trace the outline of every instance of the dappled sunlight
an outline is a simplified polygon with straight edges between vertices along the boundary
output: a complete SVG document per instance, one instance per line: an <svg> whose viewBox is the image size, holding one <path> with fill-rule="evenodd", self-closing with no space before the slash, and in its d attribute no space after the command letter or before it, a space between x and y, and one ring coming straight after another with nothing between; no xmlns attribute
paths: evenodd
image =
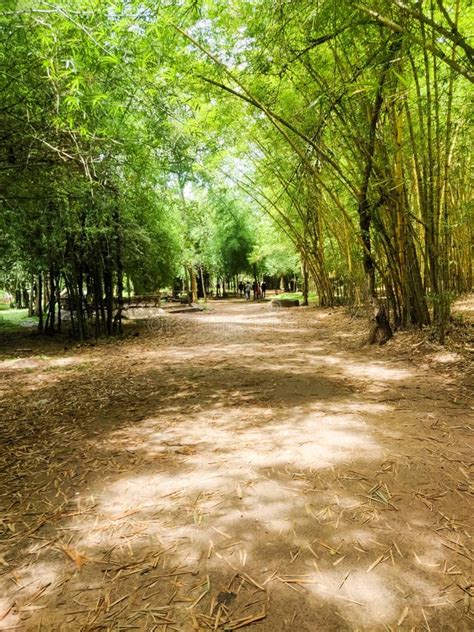
<svg viewBox="0 0 474 632"><path fill-rule="evenodd" d="M342 402L324 402L320 404L313 404L312 408L320 412L326 412L338 414L358 414L358 419L363 420L363 418L359 413L364 413L367 415L374 415L388 413L392 411L393 407L387 404L383 403L363 401L359 401L354 398L354 401Z"/></svg>
<svg viewBox="0 0 474 632"><path fill-rule="evenodd" d="M474 295L470 294L472 295L466 296L468 297L458 299L455 303L455 311L472 320L474 319Z"/></svg>
<svg viewBox="0 0 474 632"><path fill-rule="evenodd" d="M429 359L433 362L447 365L448 364L453 364L459 362L463 357L458 353L450 352L439 352L431 355Z"/></svg>
<svg viewBox="0 0 474 632"><path fill-rule="evenodd" d="M108 441L112 450L121 444L129 450L144 451L147 455L168 453L183 454L188 465L209 467L208 463L216 458L216 467L221 467L222 458L226 460L226 473L231 463L234 471L248 466L261 467L277 466L284 463L296 463L303 467L322 468L341 460L349 460L359 451L363 451L367 459L378 458L382 452L368 434L368 427L361 417L348 414L325 415L321 412L301 409L294 406L288 414L280 413L276 418L272 411L249 406L243 415L236 410L225 409L215 415L210 412L196 413L177 424L170 425L160 418L146 420L130 430L122 430L111 434Z"/></svg>
<svg viewBox="0 0 474 632"><path fill-rule="evenodd" d="M255 360L256 354L263 364L261 370L265 368L277 367L292 372L296 375L299 373L311 375L313 371L312 367L306 367L307 356L301 352L298 344L290 342L281 343L269 353L269 342L266 338L258 341L251 339L247 345L241 342L232 342L231 336L225 346L215 343L212 338L203 345L194 340L196 344L183 347L176 346L167 348L165 354L162 348L143 350L140 355L140 360L133 359L133 367L140 371L148 371L152 365L155 370L164 370L168 368L179 368L184 364L190 369L199 366L199 363L205 361L208 368L221 363L225 366L226 361L232 360L233 366L248 366L255 370ZM294 361L285 363L285 355L296 350L301 353L301 357ZM311 353L325 353L325 347L314 344L311 348Z"/></svg>
<svg viewBox="0 0 474 632"><path fill-rule="evenodd" d="M416 590L418 603L432 606L448 602L437 598L434 584L426 578L426 569L440 564L422 554L408 570L400 571L400 564L412 555L401 542L397 530L392 534L400 543L403 553L382 535L367 529L350 529L350 512L361 507L361 500L343 493L313 491L308 484L313 475L310 470L300 469L300 477L288 479L288 464L283 470L277 456L271 468L247 468L244 474L236 465L226 470L207 460L213 453L209 450L198 458L192 454L193 470L176 470L174 463L156 463L160 470L133 477L123 476L105 487L93 490L94 513L75 524L75 545L92 563L111 550L120 567L133 567L142 556L141 550L156 554L173 560L156 569L156 580L170 572L182 575L187 595L198 583L200 564L205 561L207 572L222 572L230 579L235 572L250 573L251 580L260 583L269 582L269 589L277 581L304 594L309 606L324 601L338 608L342 618L354 625L364 625L367 619L390 625L401 616L406 603L404 595ZM335 425L346 425L352 421L346 418ZM330 529L338 515L336 530ZM424 545L428 552L432 543ZM420 551L420 541L414 546Z"/></svg>
<svg viewBox="0 0 474 632"><path fill-rule="evenodd" d="M27 358L18 358L12 359L0 360L0 369L3 371L10 371L30 369L36 368L42 366L43 364L41 361L33 358L25 357Z"/></svg>
<svg viewBox="0 0 474 632"><path fill-rule="evenodd" d="M7 590L2 588L0 583L0 589L2 589L2 596L0 596L0 630L15 629L19 624L19 617L18 613L15 609L15 605L12 599L12 597Z"/></svg>
<svg viewBox="0 0 474 632"><path fill-rule="evenodd" d="M381 382L407 380L413 375L413 372L407 369L395 368L389 365L385 362L363 362L354 360L350 355L340 353L332 355L313 358L308 358L313 365L326 365L339 368L338 370L351 377L358 379L376 380Z"/></svg>
<svg viewBox="0 0 474 632"><path fill-rule="evenodd" d="M390 367L385 363L361 363L349 362L346 371L356 377L365 377L370 379L374 379L382 381L394 381L409 379L413 374L413 372L405 369L397 369Z"/></svg>
<svg viewBox="0 0 474 632"><path fill-rule="evenodd" d="M317 575L317 583L309 586L311 592L323 599L328 599L338 605L344 602L346 606L342 616L348 617L353 623L363 625L368 619L375 620L380 624L387 624L394 621L403 609L403 603L400 595L396 593L384 573L375 571L369 575L365 571L359 570L350 573L342 586L340 586L344 579L344 570L323 572Z"/></svg>
<svg viewBox="0 0 474 632"><path fill-rule="evenodd" d="M141 358L145 360L157 361L159 367L164 362L167 364L174 364L189 363L190 361L206 359L210 361L224 361L229 358L254 358L256 349L264 353L266 348L266 343L263 342L259 344L252 343L253 347L249 349L245 349L241 344L228 344L224 347L217 345L208 344L204 347L201 345L182 348L173 348L166 351L166 356L163 358L163 351L159 349L155 351L144 351ZM143 369L149 368L144 365Z"/></svg>
<svg viewBox="0 0 474 632"><path fill-rule="evenodd" d="M19 628L21 619L19 609L23 612L33 612L42 610L47 606L39 604L57 584L58 576L57 568L48 562L38 560L39 555L35 555L35 560L21 563L15 568L15 572L10 575L0 575L0 630L5 630ZM28 557L34 555L31 551Z"/></svg>
<svg viewBox="0 0 474 632"><path fill-rule="evenodd" d="M227 325L221 330L231 330L233 326L240 325L255 327L267 331L269 325L278 324L286 321L279 312L273 312L269 310L262 316L261 312L249 313L245 314L240 311L234 314L230 313L223 314L208 312L199 316L198 323L210 323L220 326L216 329L221 329L220 325Z"/></svg>
<svg viewBox="0 0 474 632"><path fill-rule="evenodd" d="M413 627L427 619L434 630L439 622L464 621L458 605L467 584L468 549L465 462L455 461L453 448L440 443L436 416L419 407L406 390L416 376L416 369L334 348L329 337L308 326L302 313L289 316L294 336L281 330L255 327L239 306L216 308L214 325L197 322L214 314L199 313L176 338L149 334L142 341L124 341L123 347L102 355L97 349L46 357L36 366L16 374L18 426L7 426L15 450L0 455L7 466L3 489L12 500L0 526L11 545L0 559L0 630L12 625L40 629L44 611L56 630L107 627L113 619L150 631L160 622L183 632L216 627L216 598L231 592L233 621L265 613L261 630L298 629L302 621L328 621L332 629L395 627L400 618ZM237 324L231 336L219 330L228 310ZM455 517L447 509L453 484L460 504ZM428 380L415 384L429 394L434 386ZM321 328L330 312L315 320ZM405 395L403 410L396 398Z"/></svg>
<svg viewBox="0 0 474 632"><path fill-rule="evenodd" d="M15 577L19 586L25 588L32 594L53 583L57 577L57 573L49 564L35 561L19 567L16 572ZM39 551L33 547L29 554L34 555Z"/></svg>
<svg viewBox="0 0 474 632"><path fill-rule="evenodd" d="M8 371L41 368L39 369L54 368L75 367L78 365L90 365L99 360L97 359L86 358L87 360L80 355L75 356L47 357L33 357L35 356L20 358L0 360L0 371Z"/></svg>

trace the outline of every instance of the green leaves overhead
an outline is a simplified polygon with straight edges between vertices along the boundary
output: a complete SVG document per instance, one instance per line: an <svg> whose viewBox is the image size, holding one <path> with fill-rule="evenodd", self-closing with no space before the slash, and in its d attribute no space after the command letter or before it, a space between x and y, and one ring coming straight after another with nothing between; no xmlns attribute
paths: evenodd
<svg viewBox="0 0 474 632"><path fill-rule="evenodd" d="M4 2L0 16L0 138L0 223L9 240L1 242L4 262L16 258L31 272L78 269L86 276L94 267L95 248L108 263L115 257L112 286L124 273L148 291L170 281L183 267L204 266L209 273L233 275L249 270L293 270L302 264L309 272L323 304L333 304L335 279L345 279L353 297L364 294L364 274L391 305L394 320L402 324L426 322L431 297L470 286L468 250L457 244L469 242L468 219L469 94L473 49L466 34L472 30L472 8L467 0L381 1L332 0L283 2L264 0L156 2L149 0L79 0L75 2L21 0ZM278 235L272 256L268 225Z"/></svg>

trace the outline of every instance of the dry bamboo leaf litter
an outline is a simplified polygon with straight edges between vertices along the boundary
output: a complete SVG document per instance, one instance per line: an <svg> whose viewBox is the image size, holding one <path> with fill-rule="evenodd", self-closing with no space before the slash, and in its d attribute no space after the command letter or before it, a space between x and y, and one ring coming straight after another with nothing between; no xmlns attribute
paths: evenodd
<svg viewBox="0 0 474 632"><path fill-rule="evenodd" d="M156 417L156 411L146 410L153 399L147 398L146 389L161 394L164 393L147 377L144 362L134 360L133 371L127 369L124 390L129 392L123 393L117 383L111 386L108 383L115 372L112 364L107 364L107 358L99 371L99 383L86 380L84 391L56 399L55 392L49 392L45 397L39 397L48 401L40 405L46 414L46 420L42 417L41 424L46 424L43 430L40 424L24 423L22 436L15 434L15 441L10 444L18 447L18 466L15 462L2 482L0 477L0 503L8 507L8 515L4 521L0 520L0 537L17 536L3 558L10 566L0 565L0 581L3 581L2 570L8 574L5 577L11 577L11 569L18 569L19 550L24 550L26 555L37 565L53 566L59 564L61 572L69 567L66 553L61 563L58 557L53 561L50 548L65 540L57 534L74 534L74 539L65 544L94 562L83 564L79 574L69 571L70 575L79 577L84 574L92 578L96 577L96 571L103 571L105 561L111 562L103 578L105 586L115 576L114 584L120 592L111 594L101 607L97 600L87 605L90 615L87 620L98 626L103 625L105 609L109 603L109 622L113 622L113 612L125 617L130 630L145 625L146 611L142 611L140 616L133 614L133 597L123 598L127 594L133 595L131 589L138 580L140 586L137 596L142 604L150 603L149 609L160 603L162 595L166 601L170 599L173 612L169 617L168 628L183 629L184 621L191 622L191 610L186 620L178 606L181 599L192 594L192 597L184 606L190 606L203 591L187 592L203 581L190 574L153 580L157 582L156 587L164 587L156 594L151 590L148 601L143 599L145 587L152 583L154 571L165 575L180 568L172 562L177 561L178 548L163 555L165 566L170 571L163 574L161 563L153 569L154 562L143 562L144 576L139 568L144 557L140 553L144 542L139 539L155 538L155 525L164 538L160 541L169 542L175 537L175 529L189 527L178 506L196 506L194 520L192 511L189 513L189 523L196 523L202 529L208 517L201 509L202 490L188 495L185 491L173 491L167 496L170 499L166 508L160 507L159 513L155 512L155 522L147 519L141 520L144 510L146 515L152 508L153 503L130 502L119 507L107 519L115 515L124 528L106 524L100 512L104 494L97 492L91 484L99 480L100 473L107 472L107 480L103 482L104 488L112 484L119 478L128 477L134 471L154 467L165 476L172 459L180 458L183 464L187 458L196 454L186 448L197 445L196 440L170 440L170 443L181 444L184 454L177 454L173 449L150 458L139 453L147 444L143 440L135 442L133 427L127 430L122 445L116 441L114 450L106 435L108 431L98 427L94 437L91 433L90 440L83 442L84 429L97 419L97 410L108 411L111 401L119 396L120 400L117 405L124 406L127 397L135 399L134 405L128 408L136 410L131 419L134 421L140 418L146 420L150 413ZM442 458L451 476L442 476L437 490L435 482L425 486L416 484L413 487L422 489L429 507L408 509L406 490L409 486L403 469L412 471L412 476L418 476L419 470L415 458L417 449L413 448L404 461L397 462L398 467L389 467L382 459L377 462L386 464L371 469L365 461L357 462L346 456L342 464L337 464L331 469L320 465L307 470L296 462L286 467L287 473L276 464L272 468L275 476L284 483L282 486L282 499L290 492L296 501L301 493L301 513L297 501L291 511L291 521L294 528L291 532L279 526L280 537L286 543L286 550L292 550L293 565L278 568L282 577L292 577L289 573L303 571L311 556L315 564L318 559L321 573L335 566L337 574L336 588L342 581L345 570L341 573L339 563L355 571L365 572L371 560L377 560L377 556L384 551L391 564L384 565L378 562L377 574L388 574L390 568L396 568L395 573L411 572L409 560L417 559L405 553L405 544L393 544L393 554L389 529L393 534L400 529L394 519L386 520L387 501L397 506L410 529L408 540L417 537L422 544L421 530L413 525L409 511L434 513L438 510L451 517L440 524L451 524L455 532L469 531L465 513L453 523L450 522L458 508L448 502L454 493L448 491L454 485L456 492L455 497L462 508L462 496L468 494L461 484L468 479L459 468L463 468L466 473L467 455L463 455L457 463L448 459L455 459L457 449L452 444L449 451L442 449ZM242 570L243 561L247 564L247 573L262 587L267 586L269 590L274 585L265 579L271 577L280 563L280 559L268 556L261 567L269 569L262 574L256 570L256 552L251 544L257 533L270 540L271 534L263 535L266 527L262 523L247 532L253 537L241 537L242 532L234 532L234 522L216 517L213 513L222 510L225 515L242 500L234 478L226 490L223 487L221 499L215 507L210 507L210 517L214 526L230 538L221 534L209 533L218 542L217 551L223 557L211 556L211 576L215 578L214 595L224 588L214 574L220 569L219 574L230 569L227 560L235 569ZM449 539L443 540L448 547L442 564L447 561L444 567L445 580L450 574L454 579L465 575L470 559L467 557L468 539L459 540L446 529ZM303 542L311 541L311 537L298 541L294 532L304 536L304 514L316 522L311 514L318 515L319 521L326 526L318 531L318 539L330 548L312 543L312 553ZM349 536L346 537L347 522L357 530L377 528L377 534L386 534L380 540L380 551L374 543L361 541L362 547ZM434 631L437 612L451 607L455 612L464 611L464 592L459 603L453 599L453 606L447 606L441 599L437 602L428 600L423 606L429 615L429 623ZM358 501L355 486L357 475L350 474L350 470L359 472L367 482L366 489L381 482L381 486L375 491L375 498L368 500L365 507ZM36 608L24 611L28 622L36 612L43 612L56 592L56 582L30 605ZM194 561L190 564L193 568L201 568L206 559L206 544L202 556L191 553L194 545L190 542L179 548ZM423 465L434 472L440 459L438 449L426 453ZM97 521L97 545L92 540L85 547L81 541L81 535L92 531L91 522ZM77 507L75 501L76 490L81 494L81 500L95 494L97 504L88 508L84 505ZM15 432L29 415L29 403L27 399L22 404L25 414L20 411ZM410 605L410 621L422 621L424 626L424 615ZM245 498L246 508L255 496L257 500L259 475L255 476L251 498ZM119 575L116 569L131 561L127 557L133 555L139 564L125 568ZM35 433L41 440L41 449L31 449L31 436ZM77 621L86 622L83 611L76 613L75 629L81 629L83 624ZM416 548L418 558L431 564L439 563L424 557L425 548ZM67 417L77 412L78 428L71 428ZM241 591L260 590L247 580ZM139 515L138 512L120 517L132 507L143 507ZM330 491L326 502L320 502L319 496L325 489ZM133 374L139 367L146 379L142 382ZM242 621L245 623L246 612L235 616L230 621ZM296 481L304 482L306 479L311 485L304 484L304 490L293 486ZM201 380L205 374L205 365L203 361L197 374ZM67 597L70 593L66 584L57 589ZM279 423L279 413L274 407L272 423ZM227 613L222 606L219 618L219 628ZM258 428L258 419L247 413L247 418ZM216 617L211 617L207 629L212 629L216 625ZM350 574L342 588L352 585L353 573ZM16 493L21 503L11 504L12 493ZM343 500L350 509L343 511L338 507ZM266 618L269 621L275 606L273 601ZM37 541L41 545L35 550L26 550ZM334 529L341 530L341 536L334 540ZM241 546L234 543L245 541L245 552L240 551ZM62 419L56 428L49 420ZM101 586L86 592L95 593L96 598ZM390 477L397 469L397 483ZM280 583L282 589L291 592L288 585ZM377 441L382 437L382 431L376 430ZM359 413L361 419L367 421L365 412ZM154 501L160 503L165 495L160 495ZM173 588L172 583L179 578L180 584ZM67 605L60 606L65 617ZM422 432L416 440L423 444ZM310 504L310 512L305 512L305 504ZM26 586L22 591L26 596L30 589ZM435 440L436 447L447 445ZM343 537L345 543L341 550L339 543ZM64 445L73 446L71 451L65 450ZM198 605L197 608L209 597L207 594ZM216 461L216 466L223 466L219 458ZM101 394L101 380L106 388ZM254 390L261 399L261 389ZM408 404L406 421L410 422ZM264 620L254 623L264 627ZM153 624L150 617L148 620L149 630ZM240 363L239 354L235 355L235 361ZM335 400L334 407L340 405L340 400ZM44 454L52 455L45 462ZM395 624L404 606L402 603ZM71 570L76 566L71 558ZM251 598L243 600L248 604L252 602ZM34 589L38 591L46 581ZM405 401L411 402L410 397L405 396ZM133 485L140 492L140 485ZM463 432L463 426L455 431ZM108 550L112 552L107 557L105 553ZM246 526L246 515L242 519ZM120 356L114 356L115 363ZM459 568L454 563L459 560ZM429 566L423 570L431 571ZM230 544L227 549L225 540ZM228 356L234 362L234 356ZM4 455L0 453L0 462ZM180 612L179 618L174 612ZM139 401L147 402L144 406ZM392 449L391 454L398 453ZM224 485L226 477L222 476ZM54 388L58 388L59 380ZM232 557L234 549L237 553ZM169 588L164 585L169 582Z"/></svg>

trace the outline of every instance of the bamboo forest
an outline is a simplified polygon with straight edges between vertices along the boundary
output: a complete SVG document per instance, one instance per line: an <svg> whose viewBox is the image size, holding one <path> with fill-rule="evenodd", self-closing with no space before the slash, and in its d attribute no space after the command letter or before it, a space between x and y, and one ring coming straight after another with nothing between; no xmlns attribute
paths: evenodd
<svg viewBox="0 0 474 632"><path fill-rule="evenodd" d="M0 630L47 632L185 632L468 631L474 629L472 444L474 418L473 161L474 4L469 0L0 0Z"/></svg>

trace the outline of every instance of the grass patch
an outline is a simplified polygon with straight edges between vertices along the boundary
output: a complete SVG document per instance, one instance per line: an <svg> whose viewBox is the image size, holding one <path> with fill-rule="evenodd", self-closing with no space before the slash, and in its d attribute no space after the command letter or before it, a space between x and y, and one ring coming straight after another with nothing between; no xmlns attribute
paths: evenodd
<svg viewBox="0 0 474 632"><path fill-rule="evenodd" d="M284 293L280 294L270 297L277 299L295 299L299 300L301 305L303 298L303 292L286 292ZM317 296L316 292L308 292L308 300L309 304L317 302Z"/></svg>
<svg viewBox="0 0 474 632"><path fill-rule="evenodd" d="M0 333L12 333L20 331L24 331L36 325L38 321L38 317L28 317L28 309L11 309L7 310L2 310L0 314Z"/></svg>

